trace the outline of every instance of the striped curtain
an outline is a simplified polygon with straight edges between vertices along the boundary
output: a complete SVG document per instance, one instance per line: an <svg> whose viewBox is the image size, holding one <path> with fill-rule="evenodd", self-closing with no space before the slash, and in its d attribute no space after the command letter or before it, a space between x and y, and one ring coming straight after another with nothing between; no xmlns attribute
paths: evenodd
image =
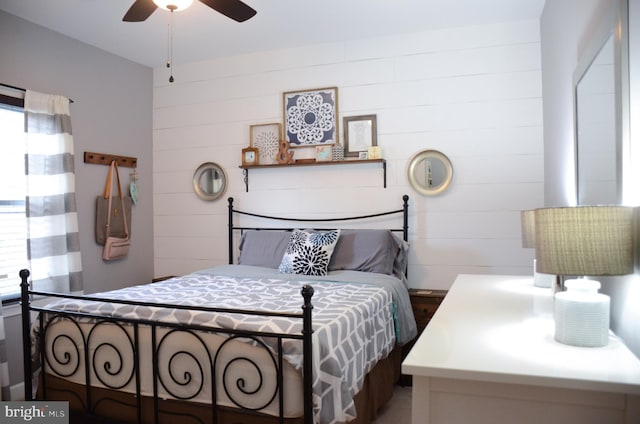
<svg viewBox="0 0 640 424"><path fill-rule="evenodd" d="M10 399L9 365L7 361L6 354L6 342L4 326L4 318L2 314L2 302L0 302L0 401L6 401Z"/></svg>
<svg viewBox="0 0 640 424"><path fill-rule="evenodd" d="M25 95L26 163L27 185L26 207L27 211L27 245L32 286L34 290L52 291L65 293L74 292L82 292L83 286L75 193L74 150L69 107L69 99L65 97L38 93L28 90Z"/></svg>
<svg viewBox="0 0 640 424"><path fill-rule="evenodd" d="M25 115L26 149L25 165L27 183L26 196L28 265L31 272L32 289L46 291L83 293L82 273L75 194L74 155L69 108L69 99L59 96L36 93L28 90L25 95L24 111ZM0 304L0 394L3 401L11 400L9 374L9 366L6 355L6 344L2 309Z"/></svg>

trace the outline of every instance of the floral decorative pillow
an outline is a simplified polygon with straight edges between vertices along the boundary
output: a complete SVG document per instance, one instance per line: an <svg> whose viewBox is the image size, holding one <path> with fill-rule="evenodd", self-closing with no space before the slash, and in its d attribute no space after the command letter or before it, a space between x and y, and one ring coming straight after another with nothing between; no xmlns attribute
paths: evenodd
<svg viewBox="0 0 640 424"><path fill-rule="evenodd" d="M278 271L282 273L323 276L327 274L329 263L340 234L340 230L318 231L309 231L295 229L292 233L284 255Z"/></svg>

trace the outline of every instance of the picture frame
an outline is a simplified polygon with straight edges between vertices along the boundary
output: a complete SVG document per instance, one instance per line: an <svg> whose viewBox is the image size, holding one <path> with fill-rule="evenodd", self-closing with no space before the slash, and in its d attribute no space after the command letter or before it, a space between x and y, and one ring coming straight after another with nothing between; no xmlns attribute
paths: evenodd
<svg viewBox="0 0 640 424"><path fill-rule="evenodd" d="M321 162L331 161L332 159L332 146L330 145L320 145L322 146L317 146L315 147L316 151L316 155L315 157L316 161Z"/></svg>
<svg viewBox="0 0 640 424"><path fill-rule="evenodd" d="M251 166L259 164L259 153L257 148L252 147L242 148L242 166Z"/></svg>
<svg viewBox="0 0 640 424"><path fill-rule="evenodd" d="M364 115L345 117L343 119L344 137L343 137L345 153L344 154L345 157L361 157L360 152L368 152L369 147L377 146L377 119L374 113L369 115Z"/></svg>
<svg viewBox="0 0 640 424"><path fill-rule="evenodd" d="M338 87L327 87L308 90L289 91L283 93L284 139L289 142L291 147L301 147L336 144L338 135Z"/></svg>
<svg viewBox="0 0 640 424"><path fill-rule="evenodd" d="M266 124L258 124L250 126L250 147L257 148L259 154L258 164L277 164L277 157L279 150L279 142L282 138L282 127L281 123L268 123Z"/></svg>

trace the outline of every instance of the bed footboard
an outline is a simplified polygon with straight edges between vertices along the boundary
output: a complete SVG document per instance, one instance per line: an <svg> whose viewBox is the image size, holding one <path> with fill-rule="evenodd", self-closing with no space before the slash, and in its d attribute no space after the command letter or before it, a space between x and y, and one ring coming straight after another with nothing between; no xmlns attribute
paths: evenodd
<svg viewBox="0 0 640 424"><path fill-rule="evenodd" d="M290 421L285 416L285 361L283 357L283 342L292 340L301 342L303 355L302 377L303 399L303 424L313 424L312 317L311 319L313 288L307 285L302 288L303 307L300 314L250 311L220 308L195 308L196 312L239 313L260 316L298 318L302 320L302 331L298 334L286 334L264 331L251 331L107 316L65 311L58 308L34 306L30 301L32 297L46 297L103 302L107 300L88 296L77 296L29 290L29 271L23 269L20 273L22 306L25 400L33 400L32 378L34 369L31 359L37 359L41 367L39 395L42 399L50 399L47 389L47 378L58 381L72 379L84 387L84 397L73 403L85 417L100 416L103 409L95 401L104 402L104 391L126 391L135 408L135 417L125 422L154 423L161 422L161 413L179 420L176 413L164 411L160 401L170 399L174 402L195 403L210 410L205 414L212 423L224 423L230 410L239 410L252 414L267 416L264 412L269 405L278 414L274 422L285 423ZM260 355L267 361L257 362L244 353L230 355L224 351L230 343L240 340L267 353ZM184 306L118 300L111 302L135 306L195 310ZM243 374L228 375L237 362L245 362L255 377L250 384ZM184 349L186 339L192 340L198 349ZM219 404L222 397L232 403L231 407ZM53 332L54 325L66 326L64 331ZM212 334L221 341L214 345L209 342ZM38 312L38 320L32 326L31 315ZM101 336L106 329L110 332L109 340ZM259 401L249 400L254 393L260 397ZM36 345L31 341L34 333L38 335ZM116 404L121 401L117 399L109 399Z"/></svg>

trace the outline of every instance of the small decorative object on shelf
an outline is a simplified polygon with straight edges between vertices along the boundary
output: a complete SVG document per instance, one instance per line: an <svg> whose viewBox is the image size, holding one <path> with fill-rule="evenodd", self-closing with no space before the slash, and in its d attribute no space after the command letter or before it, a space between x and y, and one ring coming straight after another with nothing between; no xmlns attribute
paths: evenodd
<svg viewBox="0 0 640 424"><path fill-rule="evenodd" d="M382 150L380 146L371 146L369 147L368 148L368 159L381 159L382 157Z"/></svg>
<svg viewBox="0 0 640 424"><path fill-rule="evenodd" d="M366 151L360 151L358 155L358 159L363 160L367 160L368 158L368 152Z"/></svg>
<svg viewBox="0 0 640 424"><path fill-rule="evenodd" d="M331 161L332 159L332 146L328 145L324 146L316 146L316 160L320 162L323 161Z"/></svg>
<svg viewBox="0 0 640 424"><path fill-rule="evenodd" d="M242 166L258 165L258 149L252 147L242 148Z"/></svg>
<svg viewBox="0 0 640 424"><path fill-rule="evenodd" d="M293 156L294 152L289 150L290 146L289 142L285 140L279 140L279 151L277 156L277 160L278 164L293 164L294 162Z"/></svg>
<svg viewBox="0 0 640 424"><path fill-rule="evenodd" d="M332 147L332 160L335 161L340 161L344 160L344 150L343 146L339 143L335 143Z"/></svg>

